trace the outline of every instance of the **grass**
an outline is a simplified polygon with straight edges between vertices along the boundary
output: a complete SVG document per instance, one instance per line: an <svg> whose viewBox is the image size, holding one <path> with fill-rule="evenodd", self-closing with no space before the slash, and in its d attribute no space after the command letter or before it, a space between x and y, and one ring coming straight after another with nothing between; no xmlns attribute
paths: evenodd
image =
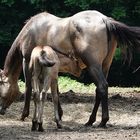
<svg viewBox="0 0 140 140"><path fill-rule="evenodd" d="M66 91L72 90L77 93L88 93L90 94L94 93L94 92L96 88L97 87L93 84L85 85L82 83L77 82L77 81L72 79L68 77L59 76L58 82L59 86L60 93L61 92L68 92ZM140 88L138 87L126 87L128 88L124 87L109 87L109 93L118 93L122 92L120 93L133 92L140 92ZM23 92L24 92L25 88L25 83L22 81L20 79L18 83L20 91Z"/></svg>

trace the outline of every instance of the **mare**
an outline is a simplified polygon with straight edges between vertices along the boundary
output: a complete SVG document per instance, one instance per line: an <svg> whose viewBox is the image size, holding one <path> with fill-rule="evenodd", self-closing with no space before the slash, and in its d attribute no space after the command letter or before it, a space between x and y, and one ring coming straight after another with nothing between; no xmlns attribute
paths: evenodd
<svg viewBox="0 0 140 140"><path fill-rule="evenodd" d="M26 88L25 93L25 102L23 112L21 118L23 120L29 115L29 111L31 95L32 88L31 87L31 74L29 70L29 65L31 53L34 47L39 45L43 46L47 45L52 46L53 49L56 49L62 52L68 56L74 56L77 60L81 69L83 65L87 67L96 86L96 93L95 104L89 119L85 125L90 127L96 120L96 116L98 108L101 103L102 112L101 121L99 126L104 127L109 119L108 100L108 87L107 78L111 63L117 46L123 46L125 54L130 54L127 58L131 59L131 49L138 49L140 45L140 27L129 26L125 24L108 17L97 11L91 10L86 10L69 17L63 18L58 17L47 12L44 12L36 15L29 19L13 43L7 55L4 66L3 75L7 78L10 85L7 91L7 98L2 104L2 108L7 108L13 101L15 94L17 94L14 87L17 87L17 81L19 77L23 63L23 69L25 77Z"/></svg>

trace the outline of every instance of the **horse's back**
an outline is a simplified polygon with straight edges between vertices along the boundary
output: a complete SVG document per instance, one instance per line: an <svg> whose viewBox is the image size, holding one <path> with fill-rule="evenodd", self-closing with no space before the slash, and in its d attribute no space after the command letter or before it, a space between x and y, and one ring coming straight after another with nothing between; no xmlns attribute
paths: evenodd
<svg viewBox="0 0 140 140"><path fill-rule="evenodd" d="M88 65L90 62L92 65L94 60L96 63L102 64L102 63L105 58L107 54L108 49L107 34L106 26L104 22L104 19L107 19L107 17L99 12L95 11L84 11L79 13L78 13L71 17L70 24L70 33L71 39L74 45L76 50L82 58L83 61ZM89 60L88 62L86 61ZM91 60L93 61L90 61Z"/></svg>

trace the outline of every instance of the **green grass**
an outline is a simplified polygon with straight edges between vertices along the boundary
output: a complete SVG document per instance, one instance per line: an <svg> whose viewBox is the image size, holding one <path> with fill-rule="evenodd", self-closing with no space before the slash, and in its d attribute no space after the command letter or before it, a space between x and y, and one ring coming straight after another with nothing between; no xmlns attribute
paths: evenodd
<svg viewBox="0 0 140 140"><path fill-rule="evenodd" d="M67 77L59 76L58 82L59 86L60 93L61 92L66 92L70 90L73 90L74 92L83 93L92 93L95 88L94 84L86 85L85 85L82 83L77 82L76 80L72 80L71 78ZM25 88L25 83L23 81L19 80L18 82L19 88L21 92L24 92Z"/></svg>
<svg viewBox="0 0 140 140"><path fill-rule="evenodd" d="M18 83L19 89L21 93L22 91L22 94L25 90L25 83L23 81L19 80Z"/></svg>
<svg viewBox="0 0 140 140"><path fill-rule="evenodd" d="M90 94L94 93L96 88L94 84L84 85L83 83L77 82L78 81L72 79L68 77L59 76L58 83L59 87L59 91L62 92L66 92L70 90L72 90L77 93L90 93ZM109 93L118 93L122 92L120 93L135 92L140 92L140 88L138 87L126 87L128 88L122 87L109 87ZM23 92L24 92L25 88L25 83L22 81L20 79L18 83L20 91Z"/></svg>
<svg viewBox="0 0 140 140"><path fill-rule="evenodd" d="M95 90L95 85L93 84L85 85L82 83L75 81L77 80L72 80L71 78L67 77L60 76L58 81L59 87L60 92L66 92L70 90L73 90L74 92L83 93L93 93L93 90Z"/></svg>

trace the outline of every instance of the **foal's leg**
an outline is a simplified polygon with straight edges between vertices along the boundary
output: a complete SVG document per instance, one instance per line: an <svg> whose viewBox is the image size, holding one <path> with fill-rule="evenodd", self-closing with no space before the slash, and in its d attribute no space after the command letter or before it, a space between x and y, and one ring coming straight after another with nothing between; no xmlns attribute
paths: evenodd
<svg viewBox="0 0 140 140"><path fill-rule="evenodd" d="M37 104L38 100L37 93L35 92L33 96L34 103L34 107L35 107L32 121L32 126L31 130L34 131L36 131L38 127L38 102Z"/></svg>
<svg viewBox="0 0 140 140"><path fill-rule="evenodd" d="M56 123L58 128L61 128L62 127L60 123L61 118L62 116L62 112L63 114L59 99L59 93L57 93L58 87L58 80L56 79L52 79L51 84L51 90L54 106L54 111Z"/></svg>
<svg viewBox="0 0 140 140"><path fill-rule="evenodd" d="M25 80L25 101L24 108L22 113L21 120L25 121L24 120L27 116L28 118L30 105L31 95L32 90L31 81L31 74L29 70L29 62L27 62L27 59L26 61L24 57L23 62L23 69Z"/></svg>
<svg viewBox="0 0 140 140"><path fill-rule="evenodd" d="M38 122L39 108L39 82L40 84L38 77L38 73L35 73L35 71L34 71L35 75L33 76L32 83L34 93L33 96L35 110L34 111L32 122L32 126L31 130L34 131L38 129Z"/></svg>
<svg viewBox="0 0 140 140"><path fill-rule="evenodd" d="M42 90L39 96L39 104L38 117L38 131L39 131L43 132L44 130L42 124L43 126L43 117L42 119L44 106L45 98L45 94L46 94L44 90Z"/></svg>
<svg viewBox="0 0 140 140"><path fill-rule="evenodd" d="M86 122L86 126L92 125L95 122L96 118L97 111L100 103L101 101L102 109L102 119L100 125L101 127L105 127L106 125L106 123L109 119L108 104L108 84L104 75L102 71L102 69L100 65L96 64L93 64L95 65L89 67L90 72L92 77L94 78L96 86L97 86L96 91L96 99L94 107L91 115L87 123Z"/></svg>

